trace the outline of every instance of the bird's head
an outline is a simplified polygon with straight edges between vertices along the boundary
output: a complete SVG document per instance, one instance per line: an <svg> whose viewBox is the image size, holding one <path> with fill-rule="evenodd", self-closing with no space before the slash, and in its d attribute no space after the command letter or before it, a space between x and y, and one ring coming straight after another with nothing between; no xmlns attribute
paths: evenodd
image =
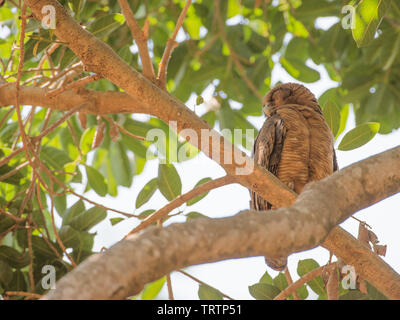
<svg viewBox="0 0 400 320"><path fill-rule="evenodd" d="M277 107L284 105L292 104L312 107L314 109L319 112L322 112L314 95L314 94L301 84L293 83L286 83L277 86L270 90L268 94L264 97L263 104L263 110L266 116L271 116L275 111Z"/></svg>

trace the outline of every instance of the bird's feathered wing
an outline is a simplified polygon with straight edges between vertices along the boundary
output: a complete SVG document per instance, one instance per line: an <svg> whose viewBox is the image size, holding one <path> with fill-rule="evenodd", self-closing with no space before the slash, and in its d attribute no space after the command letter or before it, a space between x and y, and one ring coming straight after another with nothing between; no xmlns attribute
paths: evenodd
<svg viewBox="0 0 400 320"><path fill-rule="evenodd" d="M279 114L276 114L265 121L255 141L253 148L253 155L256 162L263 167L276 176L277 176L279 164L280 162L284 139L285 139L286 129L282 120ZM251 208L259 211L271 209L272 205L262 198L258 196L255 192L251 192Z"/></svg>

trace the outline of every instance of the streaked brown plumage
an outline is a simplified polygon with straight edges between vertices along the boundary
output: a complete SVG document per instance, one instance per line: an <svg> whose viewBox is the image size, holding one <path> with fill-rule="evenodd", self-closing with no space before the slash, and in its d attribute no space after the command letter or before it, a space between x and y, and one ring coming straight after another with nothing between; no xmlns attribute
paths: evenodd
<svg viewBox="0 0 400 320"><path fill-rule="evenodd" d="M253 152L254 158L256 162L278 177L285 184L299 194L308 182L321 179L331 174L338 169L335 152L333 146L334 140L330 129L325 121L320 107L314 95L302 85L294 83L287 83L275 87L266 95L263 102L264 112L268 118L264 123L255 141ZM272 205L255 193L251 191L251 208L257 210L264 210L275 209ZM272 259L266 258L267 265L277 270L283 270L286 265L286 257Z"/></svg>

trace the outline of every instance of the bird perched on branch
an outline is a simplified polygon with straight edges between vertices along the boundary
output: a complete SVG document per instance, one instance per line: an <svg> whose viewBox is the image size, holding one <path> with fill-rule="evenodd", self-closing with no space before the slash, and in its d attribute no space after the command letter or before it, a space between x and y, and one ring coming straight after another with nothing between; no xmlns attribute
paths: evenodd
<svg viewBox="0 0 400 320"><path fill-rule="evenodd" d="M265 168L276 176L291 189L297 193L301 192L305 185L309 182L322 179L331 174L338 169L334 147L334 139L330 129L325 120L320 107L314 95L305 86L295 83L286 83L274 87L265 97L263 101L263 111L267 117L255 141L253 155L256 163ZM277 209L266 200L259 196L255 192L251 192L251 208L258 211ZM276 257L270 258L266 257L267 264L272 268L279 271L284 269L287 263L287 257Z"/></svg>

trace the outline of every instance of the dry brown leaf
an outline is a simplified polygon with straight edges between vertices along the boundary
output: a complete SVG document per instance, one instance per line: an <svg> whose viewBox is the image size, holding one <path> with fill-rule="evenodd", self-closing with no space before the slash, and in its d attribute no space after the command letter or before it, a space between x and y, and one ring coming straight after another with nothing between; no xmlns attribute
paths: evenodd
<svg viewBox="0 0 400 320"><path fill-rule="evenodd" d="M118 128L113 120L112 122L111 120L110 125L110 133L109 133L111 138L113 142L116 142L118 140L119 136L119 132Z"/></svg>
<svg viewBox="0 0 400 320"><path fill-rule="evenodd" d="M99 118L98 123L92 145L92 149L94 149L101 145L104 139L104 135L106 124L100 119Z"/></svg>
<svg viewBox="0 0 400 320"><path fill-rule="evenodd" d="M372 244L376 244L380 242L379 241L378 238L376 234L370 230L368 230L368 234L369 240Z"/></svg>
<svg viewBox="0 0 400 320"><path fill-rule="evenodd" d="M328 300L338 300L339 298L339 281L338 277L337 268L334 264L333 266L329 268L329 276L326 287L327 290Z"/></svg>
<svg viewBox="0 0 400 320"><path fill-rule="evenodd" d="M371 247L369 243L369 231L366 227L366 226L365 222L360 222L359 225L358 236L358 240L359 240L367 245L370 249Z"/></svg>
<svg viewBox="0 0 400 320"><path fill-rule="evenodd" d="M387 245L382 245L374 244L373 247L375 253L381 256L385 256L386 255Z"/></svg>
<svg viewBox="0 0 400 320"><path fill-rule="evenodd" d="M361 278L359 278L359 289L362 293L367 294L368 294L367 288L366 286L366 282Z"/></svg>

